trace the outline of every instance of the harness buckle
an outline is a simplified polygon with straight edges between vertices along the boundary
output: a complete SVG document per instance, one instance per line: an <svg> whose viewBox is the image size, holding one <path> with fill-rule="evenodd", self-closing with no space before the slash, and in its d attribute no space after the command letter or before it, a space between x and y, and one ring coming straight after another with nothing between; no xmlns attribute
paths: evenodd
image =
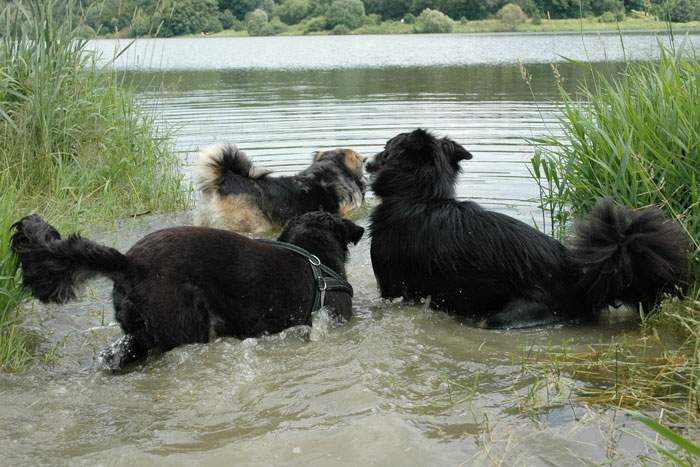
<svg viewBox="0 0 700 467"><path fill-rule="evenodd" d="M308 258L309 262L314 266L318 267L322 264L321 263L320 259L316 256L312 254L310 254Z"/></svg>

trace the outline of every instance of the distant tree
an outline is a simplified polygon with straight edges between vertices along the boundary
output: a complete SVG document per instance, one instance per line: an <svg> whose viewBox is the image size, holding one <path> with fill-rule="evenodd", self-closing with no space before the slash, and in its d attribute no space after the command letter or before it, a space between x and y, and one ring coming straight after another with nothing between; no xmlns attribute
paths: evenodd
<svg viewBox="0 0 700 467"><path fill-rule="evenodd" d="M219 8L222 12L227 9L231 11L237 18L241 20L244 19L247 14L253 11L258 8L262 6L262 0L218 0L219 4Z"/></svg>
<svg viewBox="0 0 700 467"><path fill-rule="evenodd" d="M161 36L170 36L203 32L213 32L220 31L222 27L218 17L218 0L178 0L176 5L173 4L169 6L164 2L165 6L164 10L159 13L162 18Z"/></svg>
<svg viewBox="0 0 700 467"><path fill-rule="evenodd" d="M503 22L506 27L510 30L515 30L519 24L524 23L528 18L519 5L512 3L510 3L505 5L497 12L496 17Z"/></svg>
<svg viewBox="0 0 700 467"><path fill-rule="evenodd" d="M522 8L524 13L529 16L533 16L540 10L535 0L515 0L508 3L514 3Z"/></svg>
<svg viewBox="0 0 700 467"><path fill-rule="evenodd" d="M227 9L219 13L219 19L224 29L232 29L235 23L236 18L231 11Z"/></svg>
<svg viewBox="0 0 700 467"><path fill-rule="evenodd" d="M414 26L415 32L426 33L448 33L452 31L454 24L453 20L443 13L437 10L425 9L417 18Z"/></svg>
<svg viewBox="0 0 700 467"><path fill-rule="evenodd" d="M343 24L349 28L350 30L355 29L362 25L363 19L365 12L364 6L361 0L335 0L331 5L326 14L326 18L328 23L328 27L332 28L338 25Z"/></svg>
<svg viewBox="0 0 700 467"><path fill-rule="evenodd" d="M367 13L372 13L381 15L385 19L400 19L409 11L413 0L364 0L365 7Z"/></svg>
<svg viewBox="0 0 700 467"><path fill-rule="evenodd" d="M700 2L697 0L667 0L660 4L654 6L653 10L657 16L663 20L669 20L673 22L688 22L696 19L700 19Z"/></svg>
<svg viewBox="0 0 700 467"><path fill-rule="evenodd" d="M594 15L598 16L603 14L604 12L608 12L615 13L621 10L624 12L624 3L620 0L591 0L591 9Z"/></svg>
<svg viewBox="0 0 700 467"><path fill-rule="evenodd" d="M438 9L452 18L459 18L464 17L470 20L484 19L496 12L498 8L504 3L502 0L442 0Z"/></svg>
<svg viewBox="0 0 700 467"><path fill-rule="evenodd" d="M581 16L581 14L586 15L591 11L590 4L590 0L535 0L537 7L546 15L548 13L553 18L577 18Z"/></svg>
<svg viewBox="0 0 700 467"><path fill-rule="evenodd" d="M281 20L288 24L297 24L309 14L311 7L310 0L285 0L275 9L275 14L279 16Z"/></svg>
<svg viewBox="0 0 700 467"><path fill-rule="evenodd" d="M260 6L260 8L264 10L268 15L269 18L272 14L273 14L276 7L277 6L274 0L263 0Z"/></svg>
<svg viewBox="0 0 700 467"><path fill-rule="evenodd" d="M409 12L413 13L414 15L418 15L426 9L442 11L446 0L411 0L410 8Z"/></svg>
<svg viewBox="0 0 700 467"><path fill-rule="evenodd" d="M333 1L334 0L310 0L311 7L310 12L308 16L310 17L317 16L325 16Z"/></svg>
<svg viewBox="0 0 700 467"><path fill-rule="evenodd" d="M645 0L624 0L624 6L627 12L628 11L634 10L641 11L642 11L646 9L645 2Z"/></svg>
<svg viewBox="0 0 700 467"><path fill-rule="evenodd" d="M403 22L407 24L414 24L416 21L416 17L411 13L407 13L403 18Z"/></svg>
<svg viewBox="0 0 700 467"><path fill-rule="evenodd" d="M254 36L260 36L269 35L270 33L267 13L261 9L257 9L247 15L246 22L247 31L249 35Z"/></svg>

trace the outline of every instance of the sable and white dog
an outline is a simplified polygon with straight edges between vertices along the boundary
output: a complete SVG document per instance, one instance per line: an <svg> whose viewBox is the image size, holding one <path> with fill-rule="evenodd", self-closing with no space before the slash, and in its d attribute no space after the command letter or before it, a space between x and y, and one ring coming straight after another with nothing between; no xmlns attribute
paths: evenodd
<svg viewBox="0 0 700 467"><path fill-rule="evenodd" d="M338 149L314 152L311 166L295 175L272 177L270 171L256 169L246 154L235 145L226 144L210 147L200 154L196 170L196 184L200 195L195 218L196 225L220 228L238 232L259 233L282 227L288 220L304 213L319 210L342 216L361 205L364 199L366 182L363 171L364 158L351 149Z"/></svg>

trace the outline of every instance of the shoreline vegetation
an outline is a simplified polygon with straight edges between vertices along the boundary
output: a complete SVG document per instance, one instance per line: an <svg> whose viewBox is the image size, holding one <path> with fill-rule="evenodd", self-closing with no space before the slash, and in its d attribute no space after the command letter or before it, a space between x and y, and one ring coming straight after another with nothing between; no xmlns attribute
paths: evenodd
<svg viewBox="0 0 700 467"><path fill-rule="evenodd" d="M536 147L530 172L539 186L543 219L553 226L551 234L560 238L565 236L573 218L588 211L598 198L609 196L628 206L659 205L672 218L683 225L688 235L691 281L682 298L668 298L653 310L640 310L641 336L621 337L608 344L593 346L587 352L576 352L566 348L529 349L522 361L523 371L534 378L541 387L551 388L555 405L572 392L587 403L624 409L653 411L660 420L685 434L697 444L700 439L700 189L696 181L700 178L700 61L694 50L674 49L675 43L671 41L671 50L662 47L659 62L628 63L625 70L613 78L607 78L591 70L591 79L575 94L567 94L560 85L562 100L560 121L564 137L545 137L531 141ZM693 451L680 456L689 465L700 463L700 447L696 444ZM571 387L562 374L590 385L582 390ZM523 69L523 78L529 82L527 71Z"/></svg>
<svg viewBox="0 0 700 467"><path fill-rule="evenodd" d="M687 23L670 23L653 19L627 19L620 22L609 23L599 22L594 19L586 18L582 20L574 19L544 20L539 24L534 24L530 21L517 25L515 29L508 29L501 21L493 19L485 20L478 20L455 24L450 34L507 33L609 33L650 32L667 33L670 27L675 33L700 32L700 20ZM388 21L375 25L364 25L344 35L374 35L419 34L414 29L413 25L394 21ZM245 30L225 30L215 33L209 33L189 34L175 37L199 38L254 37ZM301 27L291 27L278 36L335 35L332 31L320 31L306 34ZM99 35L99 39L122 38L118 34Z"/></svg>
<svg viewBox="0 0 700 467"><path fill-rule="evenodd" d="M654 30L700 30L700 3L693 0L309 0L80 0L74 12L62 11L62 15L80 15L85 19L79 31L83 38L112 38L206 36L218 37L316 35L499 32L576 32Z"/></svg>
<svg viewBox="0 0 700 467"><path fill-rule="evenodd" d="M98 69L94 57L85 49L86 41L75 37L75 22L55 20L55 8L66 4L55 0L30 0L6 5L0 12L0 26L4 31L0 43L0 202L0 370L13 372L25 369L34 358L33 339L21 326L22 318L21 304L27 296L19 286L19 277L9 247L10 226L22 216L35 211L60 228L75 230L149 212L165 212L183 209L188 200L168 136L159 132L152 117L139 108L134 95L114 73Z"/></svg>

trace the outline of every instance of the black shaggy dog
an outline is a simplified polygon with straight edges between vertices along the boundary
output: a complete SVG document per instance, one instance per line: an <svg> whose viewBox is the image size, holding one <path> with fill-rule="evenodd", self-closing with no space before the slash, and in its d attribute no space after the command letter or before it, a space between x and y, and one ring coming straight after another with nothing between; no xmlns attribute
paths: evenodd
<svg viewBox="0 0 700 467"><path fill-rule="evenodd" d="M141 239L126 254L75 235L62 239L57 231L38 216L30 215L16 223L11 245L22 269L23 284L42 302L64 303L76 297L76 288L93 276L106 276L114 282L113 297L115 316L126 336L102 354L107 367L116 369L147 354L149 348L166 351L183 344L208 342L215 336L231 336L242 338L278 332L295 325L309 324L318 293L317 280L307 257L273 242L254 240L228 231L198 227L175 227L154 232ZM278 240L306 249L334 272L339 282L344 282L348 243L358 243L365 230L352 222L324 212L311 212L293 219L286 225ZM327 290L323 292L325 303L336 317L350 319L352 290L348 285L346 290Z"/></svg>
<svg viewBox="0 0 700 467"><path fill-rule="evenodd" d="M293 217L307 212L320 210L344 216L351 210L360 206L363 202L366 184L363 172L363 157L350 149L339 149L314 153L312 163L308 168L293 176L271 177L268 171L256 169L244 152L234 145L216 145L202 152L199 157L196 172L196 182L200 195L195 218L195 225L221 228L239 232L264 232L281 226Z"/></svg>
<svg viewBox="0 0 700 467"><path fill-rule="evenodd" d="M372 178L372 188L381 201L371 214L371 259L383 298L403 297L410 301L430 297L431 306L479 320L482 327L511 328L592 320L601 308L622 303L652 305L662 293L675 291L685 286L688 276L687 238L680 226L665 217L659 209L649 208L633 211L617 205L607 199L599 201L585 219L577 221L573 239L568 246L511 217L484 209L473 202L455 200L454 187L461 160L471 159L472 155L460 145L447 138L438 139L426 131L420 129L393 137L366 167Z"/></svg>

